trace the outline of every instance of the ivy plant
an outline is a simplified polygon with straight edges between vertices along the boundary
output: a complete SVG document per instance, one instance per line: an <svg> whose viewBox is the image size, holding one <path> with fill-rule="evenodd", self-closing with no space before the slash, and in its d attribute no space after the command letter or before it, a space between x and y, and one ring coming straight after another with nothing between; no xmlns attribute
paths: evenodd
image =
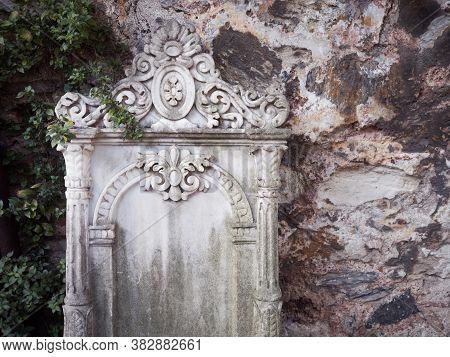
<svg viewBox="0 0 450 357"><path fill-rule="evenodd" d="M2 150L0 161L1 169L8 173L11 196L5 201L0 201L0 216L16 223L21 247L21 251L0 256L0 333L5 336L46 335L56 336L62 334L62 316L61 307L64 294L64 262L55 263L55 259L49 259L51 251L49 243L63 230L65 209L64 184L64 164L62 156L53 147L69 142L73 137L71 130L73 123L67 118L57 119L54 112L55 100L65 91L75 90L87 93L93 87L92 93L108 106L110 118L116 127L124 128L124 135L139 139L140 130L133 116L107 94L107 78L114 78L124 50L112 42L107 31L95 18L95 8L91 0L15 0L9 9L6 4L0 10L0 91L8 90L12 78L19 78L29 82L15 95L14 110L17 120L10 121L3 111L0 115L0 143ZM34 86L32 77L40 69L54 73L60 81L54 93L43 93Z"/></svg>
<svg viewBox="0 0 450 357"><path fill-rule="evenodd" d="M61 260L56 266L52 268L45 258L45 249L35 249L31 254L15 257L10 253L0 259L0 331L3 336L26 336L33 332L33 327L26 323L36 312L43 309L47 309L50 313L56 315L60 320L62 316L62 311L61 307L64 296L64 260ZM60 326L56 329L54 325L52 328L53 334L59 335L62 331Z"/></svg>

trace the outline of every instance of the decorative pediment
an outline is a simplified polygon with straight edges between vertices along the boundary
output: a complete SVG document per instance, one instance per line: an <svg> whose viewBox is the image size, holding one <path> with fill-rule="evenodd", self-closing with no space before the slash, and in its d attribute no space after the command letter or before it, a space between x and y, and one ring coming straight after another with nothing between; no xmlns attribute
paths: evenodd
<svg viewBox="0 0 450 357"><path fill-rule="evenodd" d="M200 39L192 26L181 25L175 21L171 21L165 26L158 29L153 35L150 43L144 47L144 52L138 53L133 60L131 67L125 71L126 78L118 82L112 91L112 97L127 108L140 122L140 126L158 130L170 129L177 130L197 128L273 128L281 126L287 119L289 108L288 102L283 95L261 95L254 91L231 85L222 80L211 55L201 52ZM95 127L112 127L108 114L108 108L100 104L100 100L75 93L69 92L64 95L57 104L55 111L59 119L67 117L74 122L76 128Z"/></svg>

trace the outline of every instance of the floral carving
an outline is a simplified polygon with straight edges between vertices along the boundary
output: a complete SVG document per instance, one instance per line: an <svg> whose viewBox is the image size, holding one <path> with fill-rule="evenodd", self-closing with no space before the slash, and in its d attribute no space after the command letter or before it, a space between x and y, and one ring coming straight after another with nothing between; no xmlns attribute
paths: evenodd
<svg viewBox="0 0 450 357"><path fill-rule="evenodd" d="M72 335L76 337L82 337L86 335L86 329L85 327L86 323L84 317L79 311L75 310L74 310L71 317L70 324L70 330L72 331Z"/></svg>
<svg viewBox="0 0 450 357"><path fill-rule="evenodd" d="M245 90L239 86L233 86L222 80L211 55L201 52L200 39L192 25L181 25L174 20L158 29L153 35L150 43L144 46L144 52L139 53L134 57L131 67L125 71L126 77L117 83L111 94L114 99L123 105L139 120L147 119L144 124L157 129L161 124L161 119L179 121L176 126L177 130L196 127L203 128L255 128L269 129L281 126L287 120L289 109L288 101L281 95L261 95L251 90ZM108 109L96 99L87 97L77 93L68 93L59 100L55 110L60 120L67 117L74 121L76 128L95 126L108 127L112 125L109 120ZM188 115L192 110L198 115L196 119ZM153 110L158 116L149 115Z"/></svg>
<svg viewBox="0 0 450 357"><path fill-rule="evenodd" d="M86 127L94 124L102 117L106 114L106 109L104 105L100 105L100 101L94 98L89 98L78 93L68 92L60 99L56 106L55 111L57 117L61 120L68 118L74 122L75 126L80 127Z"/></svg>
<svg viewBox="0 0 450 357"><path fill-rule="evenodd" d="M172 106L177 106L178 102L182 100L183 96L182 90L182 86L180 82L176 76L172 75L173 76L168 77L164 84L164 97L168 103Z"/></svg>
<svg viewBox="0 0 450 357"><path fill-rule="evenodd" d="M279 336L280 330L280 321L281 301L262 301L256 300L255 303L256 316L255 317L255 325L254 330L258 336L269 337L274 337Z"/></svg>
<svg viewBox="0 0 450 357"><path fill-rule="evenodd" d="M198 89L196 100L196 109L208 119L208 127L212 127L219 126L221 122L223 127L240 128L244 126L244 121L249 127L272 128L280 126L286 121L289 111L289 104L285 97L278 95L261 95L253 91L245 91L242 87L238 86L233 87L220 79L216 79L215 81L207 83Z"/></svg>
<svg viewBox="0 0 450 357"><path fill-rule="evenodd" d="M180 150L176 147L172 147L169 151L165 150L158 153L139 154L137 162L129 165L116 174L106 186L100 195L94 211L94 223L98 226L113 224L112 218L118 199L126 189L139 181L144 187L147 183L147 189L153 189L152 180L159 184L155 188L162 188L162 181L166 182L163 196L169 199L168 191L171 182L176 184L180 176L190 184L190 189L194 188L193 184L196 179L200 181L197 191L206 190L210 182L216 184L231 204L235 222L239 224L250 225L254 223L252 209L244 191L234 177L219 166L211 162L212 158L208 155L191 155L188 150ZM172 182L167 178L171 176L168 169L172 166L176 167L176 173L172 174ZM190 190L183 194L185 198L194 191ZM179 184L180 191L183 190L181 180ZM172 157L178 160L173 160L171 156L171 151L175 151ZM155 174L159 177L151 179ZM178 164L173 164L173 161L177 161ZM188 165L191 161L193 165Z"/></svg>
<svg viewBox="0 0 450 357"><path fill-rule="evenodd" d="M144 172L155 174L145 178L141 181L141 186L146 190L152 189L161 193L164 200L170 200L175 201L186 200L188 196L197 191L201 191L205 192L210 186L209 182L197 174L203 173L206 167L211 166L211 155L196 155L192 154L187 150L179 150L176 146L172 146L169 151L163 149L158 153L152 153L141 156L135 166L143 169Z"/></svg>

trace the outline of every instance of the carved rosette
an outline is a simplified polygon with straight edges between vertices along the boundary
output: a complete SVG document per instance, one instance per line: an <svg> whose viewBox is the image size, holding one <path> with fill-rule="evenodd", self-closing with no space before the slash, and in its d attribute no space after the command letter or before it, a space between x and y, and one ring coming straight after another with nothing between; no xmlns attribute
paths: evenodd
<svg viewBox="0 0 450 357"><path fill-rule="evenodd" d="M195 100L195 87L194 80L187 68L175 62L176 63L167 63L158 69L155 75L152 85L152 92L155 109L165 118L171 120L178 120L186 117L193 105Z"/></svg>
<svg viewBox="0 0 450 357"><path fill-rule="evenodd" d="M268 129L281 126L287 119L289 108L286 98L281 95L261 95L253 91L245 90L239 86L232 86L220 79L220 73L215 67L214 59L207 53L201 53L200 39L192 26L183 26L175 21L170 21L167 25L160 28L153 34L150 44L144 46L144 51L136 55L130 68L125 71L127 77L120 81L112 90L112 96L139 120L152 116L157 122L162 119L173 121L183 121L178 125L179 129L196 127L205 128L259 128ZM100 104L99 100L76 93L68 93L59 100L55 110L60 119L68 118L74 121L76 127L111 126L107 108ZM188 114L195 109L204 119L190 123Z"/></svg>
<svg viewBox="0 0 450 357"><path fill-rule="evenodd" d="M67 174L65 178L67 203L66 208L66 238L67 242L66 257L66 292L64 309L65 323L65 336L90 336L90 317L91 305L88 269L89 230L88 225L90 179L90 162L93 146L89 144L69 144L65 147L61 147L65 160Z"/></svg>
<svg viewBox="0 0 450 357"><path fill-rule="evenodd" d="M211 166L211 155L193 155L187 150L179 150L176 146L172 146L169 151L163 149L158 153L152 153L141 156L136 163L136 167L141 168L146 173L155 173L141 180L141 186L144 190L148 190L152 189L162 194L164 200L171 200L176 202L180 200L185 200L192 194L198 191L206 191L210 186L208 181L198 175L204 172L206 167Z"/></svg>

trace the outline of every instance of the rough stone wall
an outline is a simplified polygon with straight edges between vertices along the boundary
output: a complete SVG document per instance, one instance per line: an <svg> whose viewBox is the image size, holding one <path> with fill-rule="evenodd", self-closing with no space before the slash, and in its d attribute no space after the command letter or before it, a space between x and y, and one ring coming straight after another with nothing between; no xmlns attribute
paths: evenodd
<svg viewBox="0 0 450 357"><path fill-rule="evenodd" d="M282 90L288 96L292 110L289 122L294 134L284 161L284 180L286 189L280 208L280 269L283 298L284 334L292 336L364 336L373 335L406 336L433 336L450 335L450 243L448 235L449 218L446 150L449 120L450 50L450 5L448 1L426 0L269 0L265 1L181 0L97 0L100 16L114 31L118 40L128 44L133 51L141 50L151 31L169 17L194 24L207 50L211 51L224 79L260 89Z"/></svg>

